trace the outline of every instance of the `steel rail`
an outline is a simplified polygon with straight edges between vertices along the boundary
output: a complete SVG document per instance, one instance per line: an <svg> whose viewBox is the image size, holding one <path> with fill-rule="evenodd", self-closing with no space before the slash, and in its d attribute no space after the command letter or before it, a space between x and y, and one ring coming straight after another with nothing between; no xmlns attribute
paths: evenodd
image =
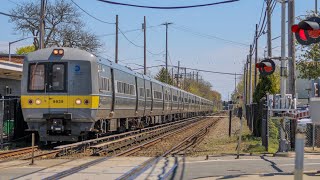
<svg viewBox="0 0 320 180"><path fill-rule="evenodd" d="M161 155L162 156L152 158L146 161L142 164L136 167L127 173L118 178L117 179L117 180L134 179L138 177L140 175L158 162L162 160L162 159L170 154L176 150L180 149L182 147L190 142L191 140L200 135L204 133L202 132L207 132L209 128L215 124L214 122L206 124L204 127L199 128L199 130L194 133L190 136L186 138L182 141ZM179 130L176 133L182 132ZM127 154L124 155L128 155L128 152ZM136 151L131 151L134 152Z"/></svg>
<svg viewBox="0 0 320 180"><path fill-rule="evenodd" d="M32 147L25 147L27 148L22 148L8 151L2 152L0 152L0 159L6 158L10 157L17 156L27 153L31 153L32 151ZM34 148L36 152L38 148L38 147L39 146L35 146Z"/></svg>
<svg viewBox="0 0 320 180"><path fill-rule="evenodd" d="M115 157L123 155L127 152L128 152L132 149L134 149L137 147L132 147L134 148L130 148L130 149L123 152L114 154L113 156L105 157L100 158L83 164L61 172L53 175L46 178L43 179L45 180L51 180L60 179L71 175L76 173L89 167L100 163L108 160ZM200 119L200 117L195 117L196 119ZM193 117L192 119L194 119Z"/></svg>

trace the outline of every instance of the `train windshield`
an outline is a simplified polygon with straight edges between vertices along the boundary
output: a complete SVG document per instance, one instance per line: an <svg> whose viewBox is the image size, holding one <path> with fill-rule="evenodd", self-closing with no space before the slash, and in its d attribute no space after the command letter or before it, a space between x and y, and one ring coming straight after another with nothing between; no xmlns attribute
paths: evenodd
<svg viewBox="0 0 320 180"><path fill-rule="evenodd" d="M55 91L63 91L65 88L65 71L64 64L54 64L52 67L52 82L51 89Z"/></svg>
<svg viewBox="0 0 320 180"><path fill-rule="evenodd" d="M29 90L38 91L44 90L45 88L45 65L43 64L32 64L34 65L30 65L30 68L29 73L30 71L29 79L30 77L29 84Z"/></svg>
<svg viewBox="0 0 320 180"><path fill-rule="evenodd" d="M28 89L29 91L33 91L60 92L65 92L66 90L66 63L34 63L36 64L31 64L29 70L29 82Z"/></svg>

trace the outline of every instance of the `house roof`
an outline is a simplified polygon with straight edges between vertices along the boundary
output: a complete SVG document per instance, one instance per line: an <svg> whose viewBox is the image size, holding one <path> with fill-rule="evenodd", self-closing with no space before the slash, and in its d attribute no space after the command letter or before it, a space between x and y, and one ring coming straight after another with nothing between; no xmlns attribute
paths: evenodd
<svg viewBox="0 0 320 180"><path fill-rule="evenodd" d="M0 61L5 61L21 64L23 64L23 62L25 55L23 55L11 54L11 61L9 61L9 54L0 54Z"/></svg>

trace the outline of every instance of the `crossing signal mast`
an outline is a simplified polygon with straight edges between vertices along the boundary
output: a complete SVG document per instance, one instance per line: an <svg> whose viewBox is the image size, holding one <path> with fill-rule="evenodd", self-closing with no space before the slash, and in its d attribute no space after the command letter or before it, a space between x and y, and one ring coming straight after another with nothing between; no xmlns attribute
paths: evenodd
<svg viewBox="0 0 320 180"><path fill-rule="evenodd" d="M307 19L302 21L298 24L292 26L291 29L294 34L295 32L295 36L299 44L304 45L308 45L320 42L320 18L318 17L311 17Z"/></svg>

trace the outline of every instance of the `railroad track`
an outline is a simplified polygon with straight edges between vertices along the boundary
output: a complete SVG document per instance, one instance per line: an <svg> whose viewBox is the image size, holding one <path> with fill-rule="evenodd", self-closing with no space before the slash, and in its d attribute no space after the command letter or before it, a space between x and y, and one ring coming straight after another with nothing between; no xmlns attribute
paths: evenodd
<svg viewBox="0 0 320 180"><path fill-rule="evenodd" d="M199 128L191 135L185 138L184 139L184 140L172 147L161 155L150 159L140 165L136 167L132 170L118 178L116 179L119 180L134 179L136 178L148 169L156 164L167 156L170 155L174 155L181 151L182 151L199 142L208 133L210 128L218 122L218 119L217 121L209 123L208 123L200 128ZM131 155L142 149L150 146L160 141L156 140L154 140L154 141L146 143L140 147L130 149L126 152L121 153L116 156L126 156ZM167 135L166 137L169 136L180 133L186 129L191 127L187 127L180 130L178 130ZM175 164L174 169L176 166ZM166 176L168 175L163 175Z"/></svg>
<svg viewBox="0 0 320 180"><path fill-rule="evenodd" d="M56 150L60 150L57 156L68 156L73 154L77 154L85 152L89 149L93 154L98 155L107 154L104 152L111 151L116 151L120 149L127 148L133 145L141 144L145 141L149 140L161 135L182 127L183 126L189 123L194 122L204 117L195 117L193 118L185 119L177 121L150 127L139 130L103 137L65 145L55 147ZM90 153L86 155L91 155Z"/></svg>
<svg viewBox="0 0 320 180"><path fill-rule="evenodd" d="M181 133L192 126L196 122L202 123L202 121L199 121L199 118L192 118L189 124L186 124L183 128L179 123L179 128L173 129L175 130L165 132L159 129L160 135L156 137L150 132L146 133L154 138L152 139L147 138L145 142L137 136L135 139L141 141L139 145L133 145L136 143L128 138L123 138L122 141L116 140L112 143L103 143L103 145L96 146L92 146L92 149L95 149L94 154L102 155L102 153L108 153L113 152L112 156L105 156L101 158L83 164L61 172L44 179L47 180L60 179L69 176L87 168L108 160L115 157L122 156L128 156L133 154L136 152L153 145L159 142L163 139L172 136L176 134ZM140 165L133 170L122 176L118 179L133 179L157 162L170 154L175 154L180 151L191 146L196 142L195 139L200 140L208 132L210 127L214 125L218 120L212 122L206 122L203 126L198 128L196 131L179 143L165 152L161 155L157 157L152 158ZM115 149L115 146L109 146L114 143L115 144L121 144L116 147L119 149ZM125 143L132 143L132 147L128 147ZM127 147L128 148L124 150L122 149Z"/></svg>
<svg viewBox="0 0 320 180"><path fill-rule="evenodd" d="M0 159L5 159L7 158L19 156L31 153L32 151L32 147L25 147L27 148L22 148L8 151L2 152L0 152ZM38 150L38 146L34 146L34 151L37 151Z"/></svg>

